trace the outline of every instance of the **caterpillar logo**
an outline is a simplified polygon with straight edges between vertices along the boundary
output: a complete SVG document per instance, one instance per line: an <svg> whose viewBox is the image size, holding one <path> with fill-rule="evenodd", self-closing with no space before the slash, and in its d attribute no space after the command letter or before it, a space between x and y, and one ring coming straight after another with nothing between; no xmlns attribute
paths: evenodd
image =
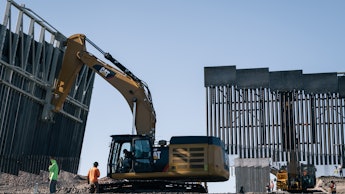
<svg viewBox="0 0 345 194"><path fill-rule="evenodd" d="M114 77L115 76L115 72L112 71L108 69L101 65L97 64L96 64L92 67L99 72L99 74L103 75L103 77L107 78L105 79L110 79Z"/></svg>

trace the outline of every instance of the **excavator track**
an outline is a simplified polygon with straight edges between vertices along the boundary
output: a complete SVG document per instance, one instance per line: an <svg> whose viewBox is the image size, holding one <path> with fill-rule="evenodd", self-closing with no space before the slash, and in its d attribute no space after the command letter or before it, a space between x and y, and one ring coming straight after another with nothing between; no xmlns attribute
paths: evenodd
<svg viewBox="0 0 345 194"><path fill-rule="evenodd" d="M159 180L125 180L121 181L116 181L116 182L100 184L100 193L132 193L155 192L181 192L186 193L190 192L197 193L207 193L207 190L202 184L198 183L190 183L173 181Z"/></svg>

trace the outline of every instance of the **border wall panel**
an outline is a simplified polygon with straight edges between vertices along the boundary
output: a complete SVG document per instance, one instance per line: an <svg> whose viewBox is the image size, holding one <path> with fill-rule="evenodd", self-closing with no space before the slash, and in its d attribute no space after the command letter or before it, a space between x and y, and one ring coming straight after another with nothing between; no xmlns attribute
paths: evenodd
<svg viewBox="0 0 345 194"><path fill-rule="evenodd" d="M230 154L235 154L242 158L271 158L273 162L287 162L290 152L297 152L299 159L308 163L316 165L335 165L344 164L345 144L345 122L344 75L335 73L303 74L302 70L268 72L268 68L233 70L234 65L229 67L232 73L222 72L227 67L221 66L219 70L215 67L205 67L205 81L207 112L207 135L213 135L221 138L225 143ZM211 79L208 78L209 69L212 69ZM217 80L214 71L218 73L221 80ZM260 73L263 76L252 76ZM226 79L229 83L223 83ZM236 82L231 81L236 78Z"/></svg>
<svg viewBox="0 0 345 194"><path fill-rule="evenodd" d="M234 66L222 66L220 67L215 68L213 67L205 67L204 76L205 83L205 87L210 86L216 86L230 84L236 83L236 67Z"/></svg>
<svg viewBox="0 0 345 194"><path fill-rule="evenodd" d="M302 70L298 70L294 71L284 71L270 72L269 79L270 79L269 84L271 90L274 91L287 91L298 90L302 89L303 85L302 74Z"/></svg>
<svg viewBox="0 0 345 194"><path fill-rule="evenodd" d="M243 89L262 88L267 88L269 84L269 73L268 68L258 68L256 69L244 69L236 70L236 83L238 87Z"/></svg>
<svg viewBox="0 0 345 194"><path fill-rule="evenodd" d="M52 113L49 107L54 79L57 75L61 67L63 54L62 41L66 40L62 34L40 20L34 17L28 11L12 1L8 1L4 22L0 27L0 171L17 175L20 170L37 174L42 170L46 170L49 163L49 156L56 156L60 169L77 174L81 151L92 91L92 87L94 80L94 74L92 70L86 69L80 73L80 82L76 83L78 90L70 93L65 105L66 109L63 113ZM21 23L15 23L10 19L13 13L18 13L18 22L22 16L29 17L28 21L38 25L30 25L28 32L19 27ZM39 39L34 38L33 27L42 29L35 31L40 33ZM46 42L45 38L50 35L51 39ZM16 31L12 30L17 25Z"/></svg>
<svg viewBox="0 0 345 194"><path fill-rule="evenodd" d="M339 85L338 84L339 94L341 98L345 98L345 76L341 76L343 77L338 77L338 81Z"/></svg>
<svg viewBox="0 0 345 194"><path fill-rule="evenodd" d="M321 93L329 93L327 92L333 93L337 92L338 94L338 82L337 73L321 73L317 74L304 74L303 77L303 88L306 92L307 93L312 93L316 94Z"/></svg>

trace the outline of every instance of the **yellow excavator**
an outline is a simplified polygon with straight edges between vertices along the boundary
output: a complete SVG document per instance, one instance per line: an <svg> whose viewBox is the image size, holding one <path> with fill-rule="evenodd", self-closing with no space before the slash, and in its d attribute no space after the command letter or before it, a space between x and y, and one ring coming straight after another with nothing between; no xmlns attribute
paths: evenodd
<svg viewBox="0 0 345 194"><path fill-rule="evenodd" d="M90 68L118 90L126 100L133 114L133 130L137 134L127 135L111 135L112 140L109 154L107 170L107 176L115 180L110 183L100 185L100 192L196 192L203 193L207 192L207 186L202 182L214 182L227 181L229 178L229 163L227 154L223 143L218 137L202 136L174 136L168 141L160 140L157 144L155 140L155 133L156 115L152 101L151 94L147 85L108 53L104 52L83 34L75 34L67 39L61 70L55 83L52 100L53 110L58 113L63 107L63 105L76 79L78 74L84 65ZM114 64L115 66L108 65L86 50L86 41L103 54L105 58Z"/></svg>
<svg viewBox="0 0 345 194"><path fill-rule="evenodd" d="M319 191L316 187L315 189L316 183L316 169L314 165L310 164L305 164L298 162L296 161L298 160L293 161L291 160L286 166L282 166L279 170L272 168L270 172L276 176L277 183L276 181L277 190L286 191L292 193L311 193Z"/></svg>

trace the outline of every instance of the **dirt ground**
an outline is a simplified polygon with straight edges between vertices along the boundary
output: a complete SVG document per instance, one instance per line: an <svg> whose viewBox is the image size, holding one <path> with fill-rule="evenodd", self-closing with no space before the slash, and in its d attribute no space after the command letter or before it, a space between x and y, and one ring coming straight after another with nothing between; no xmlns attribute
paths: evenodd
<svg viewBox="0 0 345 194"><path fill-rule="evenodd" d="M49 189L48 172L42 171L39 175L27 173L21 171L18 176L8 174L4 173L0 173L0 194L15 193L49 193ZM87 181L85 176L78 175L63 171L61 171L59 175L57 186L57 193L88 193L88 186ZM329 193L329 185L332 180L336 183L337 193L345 193L345 178L335 177L319 177L317 186L316 187L323 191L322 193ZM100 178L100 183L106 183L111 182L108 177Z"/></svg>
<svg viewBox="0 0 345 194"><path fill-rule="evenodd" d="M345 193L345 178L331 176L329 177L319 177L319 182L316 187L323 189L324 192L330 193L330 189L329 187L332 180L334 181L336 185L336 189L337 193Z"/></svg>
<svg viewBox="0 0 345 194"><path fill-rule="evenodd" d="M27 173L21 171L18 176L8 174L4 173L0 173L0 193L49 193L49 187L48 172L42 171L39 175ZM86 177L78 175L63 171L60 171L59 178L57 184L57 193L88 193L88 186Z"/></svg>

